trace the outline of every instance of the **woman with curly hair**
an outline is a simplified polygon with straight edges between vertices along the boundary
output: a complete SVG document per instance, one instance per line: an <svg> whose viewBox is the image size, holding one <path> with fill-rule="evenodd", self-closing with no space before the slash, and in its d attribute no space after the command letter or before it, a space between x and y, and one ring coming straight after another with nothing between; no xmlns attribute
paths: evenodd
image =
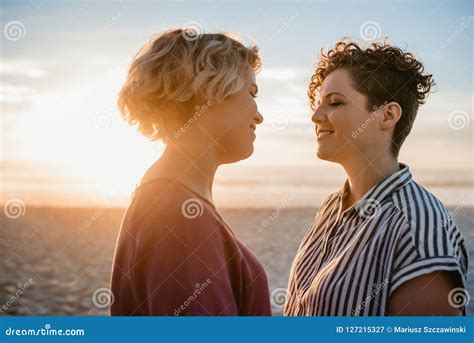
<svg viewBox="0 0 474 343"><path fill-rule="evenodd" d="M458 306L457 296L467 297L466 285L468 258L463 237L443 204L430 192L414 181L408 166L398 162L399 151L413 125L419 106L423 103L433 84L432 75L424 73L424 66L410 53L386 44L373 44L365 50L356 43L339 41L327 54L323 53L308 88L318 143L317 154L320 159L341 164L348 178L341 190L329 196L321 206L312 225L302 242L292 265L284 314L289 316L352 315L466 315L466 306Z"/></svg>
<svg viewBox="0 0 474 343"><path fill-rule="evenodd" d="M124 118L152 140L162 139L166 144L165 152L148 170L135 191L124 217L115 252L111 285L114 301L110 308L113 315L271 315L267 278L263 268L255 256L235 235L216 209L212 197L212 188L215 172L220 165L245 159L252 154L256 128L263 120L254 99L259 91L254 77L261 65L257 47L246 47L226 34L200 34L194 30L175 29L164 33L155 38L140 51L133 61L126 81L120 93L118 103Z"/></svg>

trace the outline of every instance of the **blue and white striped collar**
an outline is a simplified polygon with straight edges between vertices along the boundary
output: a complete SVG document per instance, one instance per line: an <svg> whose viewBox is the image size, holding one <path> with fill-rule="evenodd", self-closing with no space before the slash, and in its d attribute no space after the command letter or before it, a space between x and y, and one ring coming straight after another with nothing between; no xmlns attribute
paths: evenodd
<svg viewBox="0 0 474 343"><path fill-rule="evenodd" d="M357 210L358 214L363 217L372 216L374 212L379 208L383 200L394 192L408 183L412 181L412 175L407 165L400 163L400 169L387 177L374 186L358 201L346 211L353 209ZM344 198L347 194L349 190L349 182L347 179L342 189L341 189L339 197L341 205Z"/></svg>

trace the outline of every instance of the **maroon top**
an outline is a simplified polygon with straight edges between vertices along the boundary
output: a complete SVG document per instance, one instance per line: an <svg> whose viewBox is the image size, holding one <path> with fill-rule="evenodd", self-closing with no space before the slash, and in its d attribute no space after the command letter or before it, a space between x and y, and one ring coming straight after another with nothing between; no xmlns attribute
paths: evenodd
<svg viewBox="0 0 474 343"><path fill-rule="evenodd" d="M114 256L111 287L114 298L110 311L114 315L271 315L267 278L264 270L254 254L242 244L218 213L213 205L177 181L160 179L147 182L137 188L123 220Z"/></svg>

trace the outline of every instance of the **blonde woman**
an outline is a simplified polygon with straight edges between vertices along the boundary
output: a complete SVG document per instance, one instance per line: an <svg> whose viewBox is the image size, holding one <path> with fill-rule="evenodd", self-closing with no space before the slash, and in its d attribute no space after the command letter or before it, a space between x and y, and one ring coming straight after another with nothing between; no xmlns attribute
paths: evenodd
<svg viewBox="0 0 474 343"><path fill-rule="evenodd" d="M245 159L252 154L256 128L263 120L254 99L258 91L255 76L261 65L257 47L246 47L226 34L199 34L193 31L176 29L164 33L155 38L138 53L131 66L126 82L119 95L119 107L125 119L132 124L137 124L140 131L152 140L162 139L166 144L165 152L147 171L134 193L123 220L114 258L111 287L115 299L111 307L111 315L271 315L267 278L263 268L255 256L235 235L216 209L212 195L214 175L220 165Z"/></svg>

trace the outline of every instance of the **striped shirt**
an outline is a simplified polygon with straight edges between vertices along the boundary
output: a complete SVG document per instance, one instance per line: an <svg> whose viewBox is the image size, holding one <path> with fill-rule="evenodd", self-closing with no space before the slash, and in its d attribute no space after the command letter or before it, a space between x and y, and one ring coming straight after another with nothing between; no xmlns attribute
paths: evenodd
<svg viewBox="0 0 474 343"><path fill-rule="evenodd" d="M427 190L413 180L411 173L406 165L400 164L400 169L376 185L351 207L342 212L343 198L348 194L349 186L347 180L342 190L329 196L320 208L312 225L304 237L291 268L284 314L288 316L348 316L352 315L377 316L386 315L390 296L403 283L418 276L440 270L459 272L465 290L467 282L468 257L463 237L443 204ZM461 312L466 316L466 306L461 306Z"/></svg>

